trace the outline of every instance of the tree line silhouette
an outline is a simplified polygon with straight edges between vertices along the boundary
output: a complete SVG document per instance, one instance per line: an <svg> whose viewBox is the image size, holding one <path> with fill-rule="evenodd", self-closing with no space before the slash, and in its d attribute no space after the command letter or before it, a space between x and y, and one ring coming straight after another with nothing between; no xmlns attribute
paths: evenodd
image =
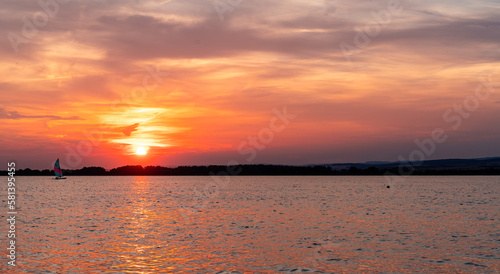
<svg viewBox="0 0 500 274"><path fill-rule="evenodd" d="M114 168L108 171L102 167L85 167L81 169L67 170L63 170L64 176L145 176L149 175L164 176L205 176L217 174L222 175L261 176L304 176L308 175L315 176L327 175L334 176L365 176L369 175L376 176L391 174L392 175L408 175L406 174L400 174L400 169L396 167L390 168L378 168L374 166L365 169L352 166L348 169L335 170L328 166L298 166L276 165L262 165L244 165L230 166L220 165L198 166L181 166L173 168L158 166L149 166L143 167L139 165L130 165ZM440 169L434 169L432 168L415 170L411 175L500 175L500 167L495 166L475 169L452 168ZM41 170L34 170L28 168L16 170L15 174L21 176L55 176L54 171L47 169ZM8 171L0 171L0 175L7 175Z"/></svg>

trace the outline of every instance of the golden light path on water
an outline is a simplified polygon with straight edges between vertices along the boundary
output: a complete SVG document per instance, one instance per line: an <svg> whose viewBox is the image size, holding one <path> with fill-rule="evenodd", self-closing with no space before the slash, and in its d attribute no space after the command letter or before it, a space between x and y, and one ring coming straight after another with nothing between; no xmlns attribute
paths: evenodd
<svg viewBox="0 0 500 274"><path fill-rule="evenodd" d="M209 177L70 177L62 183L47 177L18 177L18 213L18 265L16 273L41 271L95 273L173 273L216 273L222 271L238 273L351 272L465 272L498 273L500 269L500 215L500 177L423 177L413 178L387 189L382 177L231 177L227 186L219 186ZM9 270L4 259L0 272Z"/></svg>

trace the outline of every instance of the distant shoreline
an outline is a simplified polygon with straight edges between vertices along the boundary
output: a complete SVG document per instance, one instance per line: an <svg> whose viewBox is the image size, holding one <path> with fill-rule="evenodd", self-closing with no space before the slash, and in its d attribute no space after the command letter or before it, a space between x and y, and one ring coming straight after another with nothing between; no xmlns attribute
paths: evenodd
<svg viewBox="0 0 500 274"><path fill-rule="evenodd" d="M143 167L139 165L118 167L108 171L101 167L85 167L81 169L69 170L63 170L64 176L389 176L393 175L412 176L471 176L500 175L500 165L496 166L480 167L416 167L410 175L398 167L379 168L372 166L365 168L358 168L354 166L342 169L336 169L328 165L304 166L270 165L261 165L243 165L229 166L221 165L199 166L181 166L173 168L157 166L149 166ZM16 176L55 176L53 171L46 169L41 171L27 168L16 170ZM0 171L0 175L4 176L8 175L8 171Z"/></svg>

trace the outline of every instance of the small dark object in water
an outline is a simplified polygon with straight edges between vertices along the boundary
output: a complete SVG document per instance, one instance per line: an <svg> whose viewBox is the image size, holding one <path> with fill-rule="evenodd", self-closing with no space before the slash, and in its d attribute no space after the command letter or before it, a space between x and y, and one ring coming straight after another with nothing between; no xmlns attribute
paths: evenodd
<svg viewBox="0 0 500 274"><path fill-rule="evenodd" d="M387 187L388 188L390 188L389 184Z"/></svg>

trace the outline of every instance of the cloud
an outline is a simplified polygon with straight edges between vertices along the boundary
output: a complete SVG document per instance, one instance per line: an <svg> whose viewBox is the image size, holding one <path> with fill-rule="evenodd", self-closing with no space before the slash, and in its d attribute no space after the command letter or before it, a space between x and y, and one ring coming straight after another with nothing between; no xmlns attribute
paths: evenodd
<svg viewBox="0 0 500 274"><path fill-rule="evenodd" d="M7 111L3 108L0 108L0 119L11 119L15 120L20 119L39 119L60 120L84 120L84 119L77 116L68 117L64 117L51 115L25 115L21 114L17 111Z"/></svg>
<svg viewBox="0 0 500 274"><path fill-rule="evenodd" d="M130 1L119 2L111 1L96 2L75 2L62 6L59 12L28 45L24 56L35 55L49 45L50 41L67 40L104 51L106 57L102 64L119 67L134 61L159 58L223 58L259 52L279 54L301 59L327 58L339 61L344 60L339 45L342 41L353 45L357 27L362 29L367 24L377 24L370 14L386 7L386 3L382 1L369 2L369 6L352 3L337 3L326 1L321 5L292 0L292 5L285 5L276 1L263 1L243 2L224 22L220 21L212 5L205 1L158 1L154 2ZM382 28L380 34L372 39L372 45L368 49L377 47L378 54L391 55L397 47L399 52L433 58L440 56L467 58L491 59L498 55L491 52L500 38L500 24L494 11L481 10L470 16L459 16L454 13L446 14L440 5L420 5L405 3L403 12L393 16L391 23ZM1 29L8 31L20 31L22 27L21 15L34 13L41 9L38 5L9 2L9 9L16 10L13 14L6 14L11 20L2 19L6 24ZM17 26L7 22L19 21ZM450 47L465 44L469 47ZM121 12L115 11L118 4ZM41 44L44 39L49 43Z"/></svg>
<svg viewBox="0 0 500 274"><path fill-rule="evenodd" d="M137 129L140 124L141 123L135 123L135 124L128 126L120 128L118 129L126 136L130 136L132 132L137 131Z"/></svg>

